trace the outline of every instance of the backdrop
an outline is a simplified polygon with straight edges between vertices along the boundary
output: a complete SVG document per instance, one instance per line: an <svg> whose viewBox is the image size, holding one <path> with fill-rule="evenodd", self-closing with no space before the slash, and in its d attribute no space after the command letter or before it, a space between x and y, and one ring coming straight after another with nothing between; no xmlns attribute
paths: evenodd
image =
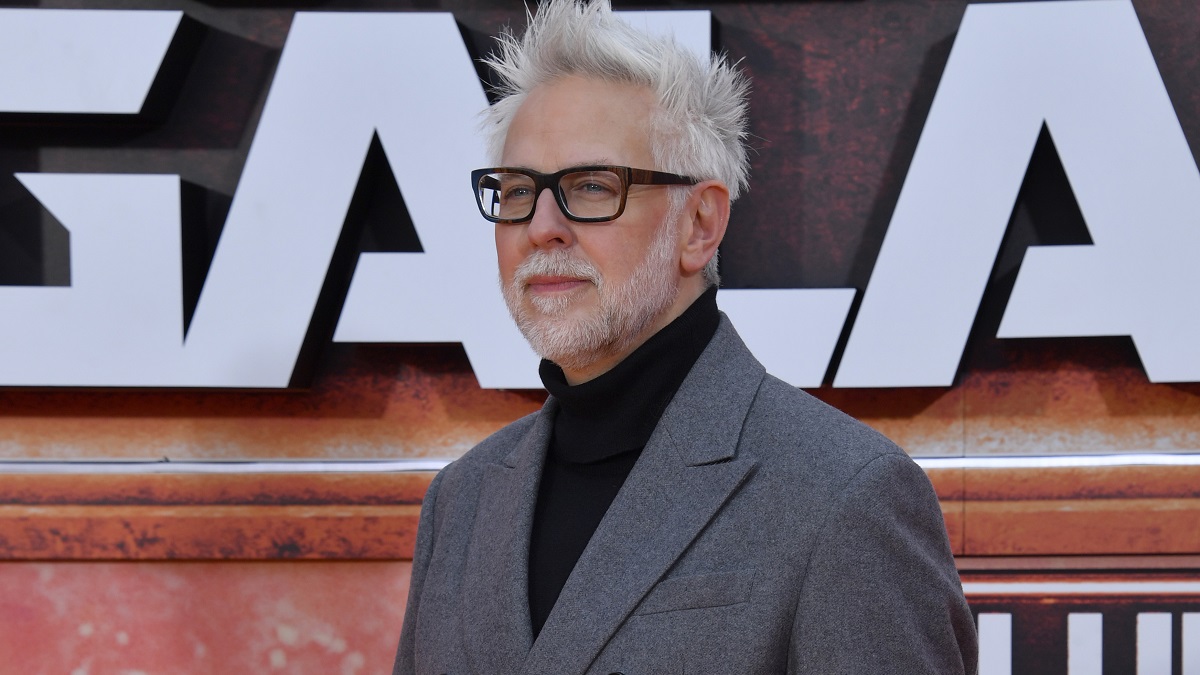
<svg viewBox="0 0 1200 675"><path fill-rule="evenodd" d="M46 1L0 3L0 525L0 670L24 673L387 673L402 621L417 511L432 472L496 429L542 405L530 358L508 325L495 290L491 232L469 201L467 171L487 163L476 126L492 75L478 63L503 25L523 25L525 10L492 0L337 2ZM893 438L922 463L937 488L967 593L980 621L984 673L1200 673L1200 278L1200 178L1193 149L1200 134L1200 17L1186 0L973 3L939 0L836 1L617 4L631 19L725 53L751 76L752 189L736 203L721 255L722 305L769 368Z"/></svg>

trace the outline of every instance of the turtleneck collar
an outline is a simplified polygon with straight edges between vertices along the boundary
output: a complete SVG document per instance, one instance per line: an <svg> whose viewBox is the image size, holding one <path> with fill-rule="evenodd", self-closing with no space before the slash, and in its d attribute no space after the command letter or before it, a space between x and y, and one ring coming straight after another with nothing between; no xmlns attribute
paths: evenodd
<svg viewBox="0 0 1200 675"><path fill-rule="evenodd" d="M559 404L549 451L560 461L579 464L593 463L644 447L668 404L715 332L720 320L716 300L716 287L710 287L681 315L650 338L611 370L589 381L574 386L568 385L561 369L550 361L542 360L539 372L544 385Z"/></svg>

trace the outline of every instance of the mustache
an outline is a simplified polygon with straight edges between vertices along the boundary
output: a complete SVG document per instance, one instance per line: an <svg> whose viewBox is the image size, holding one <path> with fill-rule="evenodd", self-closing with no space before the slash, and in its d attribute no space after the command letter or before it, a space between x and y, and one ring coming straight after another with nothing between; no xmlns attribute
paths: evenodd
<svg viewBox="0 0 1200 675"><path fill-rule="evenodd" d="M518 266L514 274L513 283L519 287L523 287L527 284L529 279L535 276L565 276L587 280L598 286L601 280L601 275L594 265L573 255L562 249L551 251L536 251Z"/></svg>

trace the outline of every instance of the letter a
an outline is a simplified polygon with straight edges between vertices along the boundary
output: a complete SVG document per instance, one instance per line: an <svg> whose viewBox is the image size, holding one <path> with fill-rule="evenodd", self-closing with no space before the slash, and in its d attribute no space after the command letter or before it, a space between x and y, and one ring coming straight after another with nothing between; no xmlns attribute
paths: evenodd
<svg viewBox="0 0 1200 675"><path fill-rule="evenodd" d="M1003 337L1131 336L1152 382L1200 381L1200 259L1200 176L1131 3L1127 0L987 4L968 6L834 384L841 387L942 386L951 385L1042 124L1051 134L1094 243L1084 246L1034 247L1028 250L997 336Z"/></svg>

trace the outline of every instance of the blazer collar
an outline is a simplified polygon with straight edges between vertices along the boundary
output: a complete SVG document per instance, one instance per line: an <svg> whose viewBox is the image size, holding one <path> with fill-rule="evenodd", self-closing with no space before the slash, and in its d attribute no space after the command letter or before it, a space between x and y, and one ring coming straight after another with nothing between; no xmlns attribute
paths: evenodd
<svg viewBox="0 0 1200 675"><path fill-rule="evenodd" d="M500 462L485 466L477 504L478 510L465 562L460 606L473 613L462 618L467 651L472 664L471 672L508 674L518 672L532 645L532 631L528 600L528 550L538 486L551 434L556 402L549 398L526 434Z"/></svg>
<svg viewBox="0 0 1200 675"><path fill-rule="evenodd" d="M585 671L628 615L681 555L733 493L741 486L755 464L753 458L738 456L737 447L745 417L765 374L723 314L720 327L672 400L640 458L585 549L519 672L553 674ZM523 529L525 558L520 573L527 576L528 527ZM522 614L528 631L527 597L522 594ZM536 476L532 494L536 497Z"/></svg>

